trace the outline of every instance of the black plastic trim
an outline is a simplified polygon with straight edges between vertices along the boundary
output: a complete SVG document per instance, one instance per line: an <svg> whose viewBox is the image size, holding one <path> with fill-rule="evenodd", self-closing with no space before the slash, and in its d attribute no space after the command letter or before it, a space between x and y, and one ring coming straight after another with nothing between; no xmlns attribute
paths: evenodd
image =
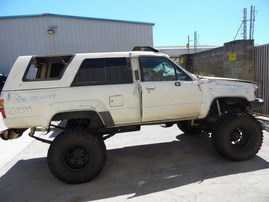
<svg viewBox="0 0 269 202"><path fill-rule="evenodd" d="M264 100L260 98L256 98L255 101L250 102L250 105L251 109L257 109L261 108L264 104Z"/></svg>

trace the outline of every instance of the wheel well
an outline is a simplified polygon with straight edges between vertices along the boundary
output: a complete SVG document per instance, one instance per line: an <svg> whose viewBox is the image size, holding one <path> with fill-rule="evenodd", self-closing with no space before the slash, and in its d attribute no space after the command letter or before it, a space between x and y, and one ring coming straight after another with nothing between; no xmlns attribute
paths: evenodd
<svg viewBox="0 0 269 202"><path fill-rule="evenodd" d="M245 98L239 97L220 97L222 98L217 98L213 100L209 111L208 116L212 116L214 117L219 116L222 114L230 112L244 112L248 110L249 108L249 103Z"/></svg>
<svg viewBox="0 0 269 202"><path fill-rule="evenodd" d="M101 118L97 112L93 111L76 111L72 112L65 112L59 113L54 115L51 121L69 120L78 121L83 124L86 125L91 128L104 128L105 126L102 119Z"/></svg>
<svg viewBox="0 0 269 202"><path fill-rule="evenodd" d="M220 97L213 100L210 106L210 108L208 112L206 117L199 122L201 127L208 131L212 131L212 129L215 125L216 123L223 114L230 113L239 113L243 112L248 113L252 112L248 110L251 108L249 107L250 105L248 101L244 98L240 97Z"/></svg>

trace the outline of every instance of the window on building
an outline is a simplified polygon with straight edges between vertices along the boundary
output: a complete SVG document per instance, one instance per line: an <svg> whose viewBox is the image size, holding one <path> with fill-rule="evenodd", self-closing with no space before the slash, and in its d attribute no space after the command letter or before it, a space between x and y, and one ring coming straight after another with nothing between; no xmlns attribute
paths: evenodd
<svg viewBox="0 0 269 202"><path fill-rule="evenodd" d="M79 69L73 82L73 86L96 85L117 84L132 83L132 73L129 58L98 58L96 59L87 59L83 61Z"/></svg>
<svg viewBox="0 0 269 202"><path fill-rule="evenodd" d="M48 80L56 80L61 78L68 64L71 62L72 56L54 56L52 57L33 57L28 68L27 68L26 72L24 76L24 81Z"/></svg>
<svg viewBox="0 0 269 202"><path fill-rule="evenodd" d="M145 81L177 81L175 80L191 81L191 79L186 73L173 63L167 59L163 57L149 57L145 56L147 57L141 57L139 58L140 66L141 70L142 68L142 80Z"/></svg>

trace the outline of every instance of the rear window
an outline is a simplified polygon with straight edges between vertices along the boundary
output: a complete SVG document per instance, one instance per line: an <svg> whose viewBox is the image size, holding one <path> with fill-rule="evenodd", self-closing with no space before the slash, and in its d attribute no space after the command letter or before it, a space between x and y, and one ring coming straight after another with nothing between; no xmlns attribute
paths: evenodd
<svg viewBox="0 0 269 202"><path fill-rule="evenodd" d="M132 73L131 69L130 60L129 58L97 58L95 59L85 59L82 63L79 69L73 82L72 86L97 85L116 84L121 84L132 83Z"/></svg>
<svg viewBox="0 0 269 202"><path fill-rule="evenodd" d="M71 61L72 60L72 56L70 55L68 56L63 56L43 57L33 57L27 70L25 73L23 80L26 81L47 80L57 80L61 78L67 66Z"/></svg>

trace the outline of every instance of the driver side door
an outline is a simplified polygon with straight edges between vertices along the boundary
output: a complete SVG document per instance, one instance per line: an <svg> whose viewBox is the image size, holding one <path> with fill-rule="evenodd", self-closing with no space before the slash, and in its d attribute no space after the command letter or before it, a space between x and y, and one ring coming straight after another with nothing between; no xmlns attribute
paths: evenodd
<svg viewBox="0 0 269 202"><path fill-rule="evenodd" d="M162 120L175 120L187 118L197 118L201 107L201 91L197 81L193 80L190 76L174 63L165 57L141 56L139 59L140 69L141 67L142 80L141 84L142 92L142 121L146 122Z"/></svg>

